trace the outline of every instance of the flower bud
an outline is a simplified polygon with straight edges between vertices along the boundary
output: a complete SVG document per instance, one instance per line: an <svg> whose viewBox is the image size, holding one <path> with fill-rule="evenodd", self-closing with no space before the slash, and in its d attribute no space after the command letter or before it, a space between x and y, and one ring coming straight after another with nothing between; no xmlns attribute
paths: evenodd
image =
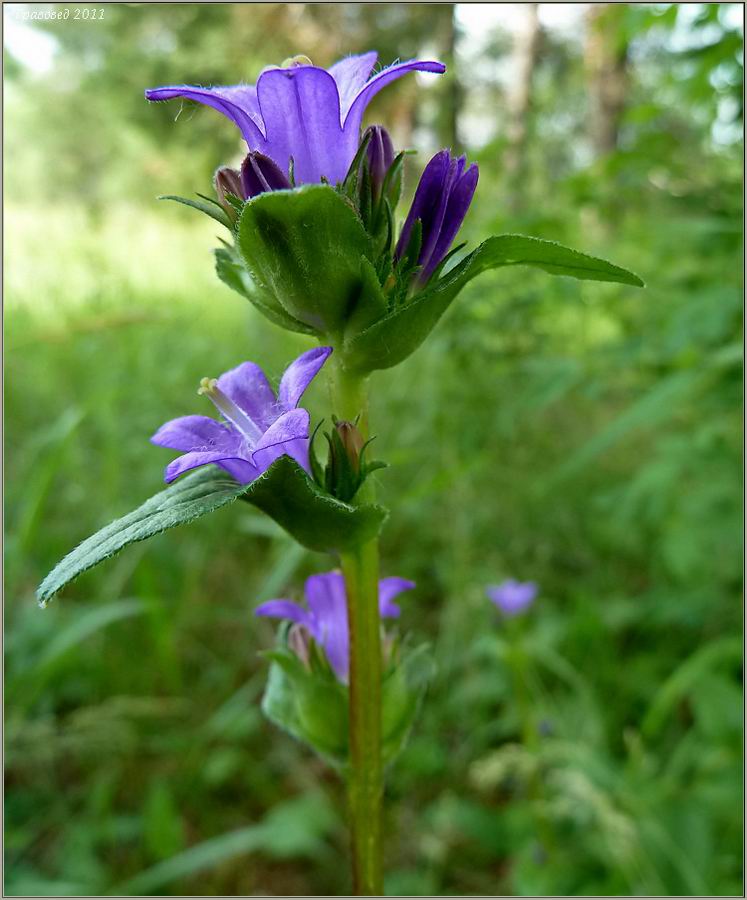
<svg viewBox="0 0 747 900"><path fill-rule="evenodd" d="M294 623L289 631L287 638L287 644L290 650L293 652L303 665L305 669L310 670L310 636L307 627L299 623Z"/></svg>
<svg viewBox="0 0 747 900"><path fill-rule="evenodd" d="M364 134L363 139L370 134L370 138L366 152L374 198L375 200L380 196L385 177L395 158L393 145L390 137L384 126L376 125L368 128Z"/></svg>
<svg viewBox="0 0 747 900"><path fill-rule="evenodd" d="M267 156L257 151L249 151L241 166L241 182L244 198L249 199L265 192L292 188L290 181L274 161Z"/></svg>
<svg viewBox="0 0 747 900"><path fill-rule="evenodd" d="M335 423L335 427L340 439L340 443L344 451L352 471L357 475L360 473L361 467L360 459L362 450L364 446L364 441L361 434L354 424L346 421L339 421ZM333 442L333 449L335 445Z"/></svg>
<svg viewBox="0 0 747 900"><path fill-rule="evenodd" d="M455 159L448 150L442 150L431 159L423 172L396 248L395 257L399 260L409 255L411 239L416 241L417 263L422 269L417 281L424 285L445 257L468 211L478 180L478 168L475 163L467 167L465 155ZM415 224L420 221L419 237Z"/></svg>
<svg viewBox="0 0 747 900"><path fill-rule="evenodd" d="M239 171L227 166L223 166L217 169L214 178L214 187L220 204L223 208L234 221L237 217L236 210L227 199L226 195L231 194L241 199L245 199Z"/></svg>

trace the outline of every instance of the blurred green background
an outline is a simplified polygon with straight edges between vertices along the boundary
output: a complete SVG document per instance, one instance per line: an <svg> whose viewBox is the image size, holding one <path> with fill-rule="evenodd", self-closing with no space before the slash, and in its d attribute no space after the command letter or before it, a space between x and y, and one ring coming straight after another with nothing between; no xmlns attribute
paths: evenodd
<svg viewBox="0 0 747 900"><path fill-rule="evenodd" d="M343 792L338 780L303 748L265 722L259 708L274 625L251 616L259 601L299 595L304 576L328 566L327 559L301 550L252 509L231 508L135 547L80 579L44 612L33 601L37 582L76 542L158 490L169 455L147 441L165 419L197 411L196 384L248 358L260 361L274 378L307 343L270 325L214 277L215 224L185 208L156 202L157 194L208 192L214 167L240 159L241 143L231 125L210 109L144 102L142 88L165 83L254 81L262 68L301 51L323 66L350 52L377 48L382 63L418 55L445 60L448 76L405 78L378 96L367 119L387 123L400 147L417 147L406 187L438 146L453 146L480 163L480 185L463 233L472 246L489 233L515 231L561 241L630 267L647 281L647 290L577 282L520 269L496 272L470 285L427 343L397 371L375 374L373 419L379 454L393 465L378 477L380 494L395 510L383 538L383 573L415 578L419 589L404 599L400 628L434 647L439 671L409 746L390 775L387 802L387 891L392 894L738 894L742 892L741 499L742 5L121 4L105 7L104 18L39 21L30 14L65 6L5 5L6 590L5 625L5 894L332 894L348 892ZM538 581L542 593L530 613L508 630L485 598L484 586L507 577ZM308 394L312 412L322 415L326 396L320 384Z"/></svg>

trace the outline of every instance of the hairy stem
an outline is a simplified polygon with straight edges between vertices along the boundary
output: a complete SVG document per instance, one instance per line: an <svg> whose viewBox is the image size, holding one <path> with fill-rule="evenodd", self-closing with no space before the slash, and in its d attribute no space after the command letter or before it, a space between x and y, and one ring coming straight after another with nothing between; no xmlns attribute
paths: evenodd
<svg viewBox="0 0 747 900"><path fill-rule="evenodd" d="M350 654L349 685L349 761L347 770L354 893L359 896L375 896L383 893L381 839L382 800L383 795L381 683L381 650L378 596L379 565L377 540L373 540L341 555L341 565L346 584ZM364 379L344 372L341 367L332 367L331 386L333 409L337 416L348 421L357 421L365 441L368 437L367 385ZM360 489L356 502L370 502L373 498L374 487L367 482Z"/></svg>

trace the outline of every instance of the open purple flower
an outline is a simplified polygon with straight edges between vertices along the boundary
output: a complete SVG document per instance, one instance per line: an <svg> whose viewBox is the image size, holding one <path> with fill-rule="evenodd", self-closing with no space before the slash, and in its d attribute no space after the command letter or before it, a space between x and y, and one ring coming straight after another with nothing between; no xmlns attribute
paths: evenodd
<svg viewBox="0 0 747 900"><path fill-rule="evenodd" d="M499 585L488 587L486 593L490 600L507 616L514 616L525 612L537 597L538 587L535 582L519 582L513 579L507 579Z"/></svg>
<svg viewBox="0 0 747 900"><path fill-rule="evenodd" d="M369 102L386 85L411 71L444 72L446 67L440 62L411 60L395 64L370 77L377 59L375 51L341 59L327 70L315 66L305 57L297 57L281 67L268 68L260 74L257 84L206 88L188 85L167 86L146 90L145 95L148 100L159 101L182 97L213 107L233 121L239 128L250 150L257 150L274 160L285 174L292 158L295 183L313 183L325 178L333 184L343 180L358 148L363 114Z"/></svg>
<svg viewBox="0 0 747 900"><path fill-rule="evenodd" d="M305 593L308 609L292 601L284 599L270 600L260 605L255 611L255 615L289 620L305 628L313 639L322 647L338 680L347 684L349 665L349 645L346 591L342 573L333 571L309 577L305 584ZM401 593L415 587L414 582L397 577L388 577L379 581L379 609L381 617L390 618L400 617L400 607L392 601Z"/></svg>
<svg viewBox="0 0 747 900"><path fill-rule="evenodd" d="M397 259L403 256L409 244L415 222L420 219L422 229L420 250L417 262L423 269L418 279L424 284L446 255L468 211L478 180L478 168L475 163L466 168L466 157L453 158L449 150L442 150L430 160L423 172L394 254Z"/></svg>
<svg viewBox="0 0 747 900"><path fill-rule="evenodd" d="M277 395L259 366L248 361L214 379L203 378L198 393L208 397L223 416L225 423L200 415L184 416L165 423L151 438L153 444L181 451L183 455L168 465L165 471L165 481L169 483L188 470L207 464L218 464L240 483L247 484L254 480L282 455L289 455L309 472L309 415L306 410L297 408L301 397L332 351L329 346L306 351L287 368L281 379Z"/></svg>

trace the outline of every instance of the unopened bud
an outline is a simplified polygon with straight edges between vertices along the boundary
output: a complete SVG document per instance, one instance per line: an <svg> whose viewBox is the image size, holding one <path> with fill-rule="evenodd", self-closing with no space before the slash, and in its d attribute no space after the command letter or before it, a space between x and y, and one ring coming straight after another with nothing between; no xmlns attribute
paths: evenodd
<svg viewBox="0 0 747 900"><path fill-rule="evenodd" d="M262 193L277 190L289 189L291 184L288 178L271 158L256 151L250 151L242 163L240 176L244 198L249 199Z"/></svg>
<svg viewBox="0 0 747 900"><path fill-rule="evenodd" d="M365 443L361 434L354 424L347 421L337 421L335 425L343 449L346 455L352 470L357 476L360 472L360 457Z"/></svg>
<svg viewBox="0 0 747 900"><path fill-rule="evenodd" d="M296 623L290 628L287 638L287 644L291 651L296 655L307 670L310 670L310 637L307 628L303 625Z"/></svg>
<svg viewBox="0 0 747 900"><path fill-rule="evenodd" d="M374 197L379 198L386 174L394 160L394 148L390 137L384 126L376 125L368 128L362 137L371 136L366 151Z"/></svg>
<svg viewBox="0 0 747 900"><path fill-rule="evenodd" d="M236 218L236 211L228 200L226 195L230 194L240 199L245 199L245 195L242 187L240 172L228 166L222 166L216 172L214 178L214 185L218 200L221 205L232 218Z"/></svg>

